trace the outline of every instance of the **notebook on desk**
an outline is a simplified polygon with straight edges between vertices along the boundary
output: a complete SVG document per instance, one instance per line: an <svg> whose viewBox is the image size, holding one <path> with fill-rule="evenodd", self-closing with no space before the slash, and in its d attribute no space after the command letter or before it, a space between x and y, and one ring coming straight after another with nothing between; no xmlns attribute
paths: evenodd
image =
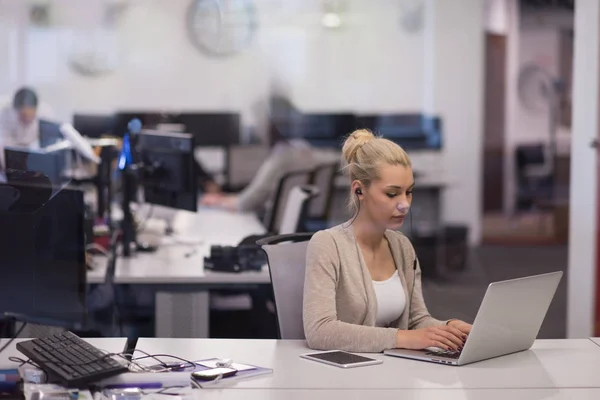
<svg viewBox="0 0 600 400"><path fill-rule="evenodd" d="M125 386L129 387L144 386L150 384L161 384L163 388L171 386L188 386L192 385L191 373L193 372L206 370L215 367L219 359L215 358L195 361L196 365L194 368L187 368L183 371L163 372L127 372L98 382L95 386L102 387ZM255 365L235 363L231 367L240 369L234 376L221 379L216 382L210 381L202 382L198 387L212 387L227 386L241 380L273 373L273 369L261 367Z"/></svg>
<svg viewBox="0 0 600 400"><path fill-rule="evenodd" d="M386 355L459 366L491 358L505 355L529 349L535 340L562 276L562 271L503 281L490 284L479 309L471 331L461 352L444 351L440 349L413 350L399 349L394 349L383 351Z"/></svg>
<svg viewBox="0 0 600 400"><path fill-rule="evenodd" d="M198 388L215 387L226 386L234 384L238 381L241 380L268 374L270 374L274 371L271 369L248 364L242 364L232 363L231 368L238 370L235 375L217 380L205 381L197 381L192 379L192 386ZM200 371L218 367L217 366L218 359L214 359L209 359L195 362L199 364L195 371Z"/></svg>

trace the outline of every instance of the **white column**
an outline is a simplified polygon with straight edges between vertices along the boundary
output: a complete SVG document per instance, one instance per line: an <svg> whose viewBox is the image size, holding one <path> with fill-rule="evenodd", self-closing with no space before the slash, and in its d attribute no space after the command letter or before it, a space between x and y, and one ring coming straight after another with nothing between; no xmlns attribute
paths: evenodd
<svg viewBox="0 0 600 400"><path fill-rule="evenodd" d="M567 318L567 338L586 337L593 333L596 291L596 260L597 220L597 153L590 147L590 143L598 134L599 86L600 6L599 0L578 0L576 4L575 17L575 28L573 88L573 122L571 152L571 172L568 283Z"/></svg>
<svg viewBox="0 0 600 400"><path fill-rule="evenodd" d="M424 70L423 79L423 89L422 110L425 115L435 115L435 64L436 60L435 51L435 24L436 20L435 15L436 0L425 0L424 4L423 37L423 44L424 48L423 55L423 66Z"/></svg>
<svg viewBox="0 0 600 400"><path fill-rule="evenodd" d="M443 178L449 186L444 190L442 215L448 223L463 223L469 226L469 243L476 246L481 240L482 189L481 175L482 165L484 85L485 34L484 3L479 0L436 0L434 9L435 13L435 29L434 112L443 118Z"/></svg>
<svg viewBox="0 0 600 400"><path fill-rule="evenodd" d="M515 211L516 177L514 155L515 143L520 133L517 127L517 113L520 106L517 87L520 60L519 56L520 30L520 5L518 0L506 0L507 18L506 74L505 111L504 184L504 197L503 201L505 213L510 215Z"/></svg>

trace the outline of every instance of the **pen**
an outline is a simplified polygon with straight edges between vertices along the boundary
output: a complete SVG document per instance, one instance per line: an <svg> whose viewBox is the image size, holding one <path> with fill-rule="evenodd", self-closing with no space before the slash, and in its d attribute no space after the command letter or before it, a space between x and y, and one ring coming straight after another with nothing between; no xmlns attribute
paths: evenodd
<svg viewBox="0 0 600 400"><path fill-rule="evenodd" d="M108 385L103 388L106 389L125 389L129 388L150 389L159 389L163 387L162 383L158 382L141 382L139 383L132 383L114 384Z"/></svg>

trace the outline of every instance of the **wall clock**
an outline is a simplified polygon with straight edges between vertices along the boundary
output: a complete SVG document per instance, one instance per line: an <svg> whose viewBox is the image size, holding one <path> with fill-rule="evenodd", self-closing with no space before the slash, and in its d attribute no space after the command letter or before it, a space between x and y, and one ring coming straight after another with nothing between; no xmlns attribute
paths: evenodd
<svg viewBox="0 0 600 400"><path fill-rule="evenodd" d="M236 54L247 48L255 37L258 26L256 6L252 0L193 0L189 7L187 17L187 29L192 43L203 53L213 56L224 57Z"/></svg>

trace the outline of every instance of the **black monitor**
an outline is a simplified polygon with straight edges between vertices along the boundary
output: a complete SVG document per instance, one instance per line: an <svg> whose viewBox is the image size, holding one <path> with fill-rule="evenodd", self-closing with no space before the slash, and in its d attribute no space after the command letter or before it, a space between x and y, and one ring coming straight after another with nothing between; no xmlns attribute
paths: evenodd
<svg viewBox="0 0 600 400"><path fill-rule="evenodd" d="M174 115L169 122L174 123L178 123L184 125L186 131L194 136L195 145L201 147L227 147L231 145L236 145L240 143L240 115L236 113L182 113Z"/></svg>
<svg viewBox="0 0 600 400"><path fill-rule="evenodd" d="M157 112L145 111L122 111L114 115L113 136L119 137L123 137L126 132L128 132L128 124L134 119L139 119L142 124L142 127L146 129L154 129L159 123L170 123L172 120L172 116L168 114L162 114Z"/></svg>
<svg viewBox="0 0 600 400"><path fill-rule="evenodd" d="M366 128L400 145L407 150L416 150L429 149L438 150L442 148L442 133L441 118L417 113L408 113L406 114L397 114L365 115L357 117L357 127L362 128Z"/></svg>
<svg viewBox="0 0 600 400"><path fill-rule="evenodd" d="M114 115L101 115L75 114L73 117L73 127L84 136L91 138L100 138L106 135L112 135L115 123L115 119Z"/></svg>
<svg viewBox="0 0 600 400"><path fill-rule="evenodd" d="M59 150L48 152L38 149L30 149L10 147L4 148L5 160L6 169L21 171L30 171L43 174L48 178L52 187L58 189L68 183L68 179L64 176L67 163L68 150Z"/></svg>
<svg viewBox="0 0 600 400"><path fill-rule="evenodd" d="M277 118L273 121L274 127L280 132L283 137L288 139L301 138L306 140L316 147L340 147L343 143L344 138L357 127L354 114L348 113L314 113L306 114L297 112L293 112L283 118Z"/></svg>
<svg viewBox="0 0 600 400"><path fill-rule="evenodd" d="M86 277L83 191L63 189L52 196L45 186L37 179L28 180L22 179L18 182L0 184L0 195L5 201L0 202L0 297L0 316L9 314L27 322L66 327L68 329L80 329L85 325L87 317L86 300Z"/></svg>
<svg viewBox="0 0 600 400"><path fill-rule="evenodd" d="M141 181L144 191L144 199L148 203L179 209L197 211L197 181L194 156L194 136L190 134L143 130L137 137L136 152L143 170Z"/></svg>
<svg viewBox="0 0 600 400"><path fill-rule="evenodd" d="M63 136L60 130L60 124L49 120L39 119L39 139L40 147L44 148L63 140Z"/></svg>

